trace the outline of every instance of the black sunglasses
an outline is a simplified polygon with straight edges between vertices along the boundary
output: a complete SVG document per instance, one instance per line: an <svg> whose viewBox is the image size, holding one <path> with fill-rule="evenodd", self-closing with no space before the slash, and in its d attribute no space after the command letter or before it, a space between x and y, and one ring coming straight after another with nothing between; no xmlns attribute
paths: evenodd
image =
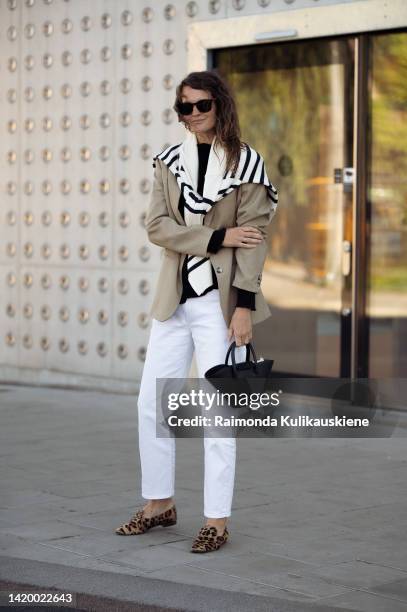
<svg viewBox="0 0 407 612"><path fill-rule="evenodd" d="M176 109L180 114L184 115L188 115L192 114L194 105L199 111L203 113L209 112L211 110L214 99L202 99L194 103L188 102L178 102L176 105Z"/></svg>

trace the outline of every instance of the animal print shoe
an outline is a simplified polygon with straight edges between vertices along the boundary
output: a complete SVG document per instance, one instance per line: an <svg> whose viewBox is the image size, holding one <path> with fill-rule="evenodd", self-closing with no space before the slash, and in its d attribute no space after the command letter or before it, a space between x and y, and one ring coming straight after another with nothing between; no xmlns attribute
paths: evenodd
<svg viewBox="0 0 407 612"><path fill-rule="evenodd" d="M174 504L170 509L150 518L144 517L143 514L143 510L140 510L135 513L128 523L123 524L115 530L115 533L119 535L138 535L144 533L153 527L161 525L161 526L165 527L177 524L177 514L176 507Z"/></svg>
<svg viewBox="0 0 407 612"><path fill-rule="evenodd" d="M218 535L216 526L204 525L200 530L197 537L194 541L190 552L197 553L204 553L214 551L219 549L223 545L228 541L229 533L226 526L222 535Z"/></svg>

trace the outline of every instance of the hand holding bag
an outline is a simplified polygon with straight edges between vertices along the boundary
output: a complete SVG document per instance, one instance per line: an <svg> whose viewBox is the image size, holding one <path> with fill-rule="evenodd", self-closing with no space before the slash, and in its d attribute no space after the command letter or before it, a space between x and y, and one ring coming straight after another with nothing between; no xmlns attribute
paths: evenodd
<svg viewBox="0 0 407 612"><path fill-rule="evenodd" d="M236 363L235 354L236 343L234 340L229 347L226 354L225 363L214 366L205 372L205 377L214 387L223 392L234 392L238 393L247 392L260 392L264 390L267 380L270 376L274 360L265 359L257 360L253 345L249 342L246 346L246 360L243 362ZM231 356L232 364L228 365L229 354ZM250 352L251 352L255 361L250 361Z"/></svg>

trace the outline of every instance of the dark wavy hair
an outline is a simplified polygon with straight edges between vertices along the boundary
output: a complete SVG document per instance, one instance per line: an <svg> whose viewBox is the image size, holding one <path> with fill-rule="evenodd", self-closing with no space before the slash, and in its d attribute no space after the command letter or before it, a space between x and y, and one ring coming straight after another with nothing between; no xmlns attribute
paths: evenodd
<svg viewBox="0 0 407 612"><path fill-rule="evenodd" d="M237 112L236 105L232 91L227 82L214 70L197 71L189 73L178 85L176 89L176 98L173 109L177 114L179 122L182 122L187 129L189 129L187 125L183 120L177 109L177 104L182 101L181 97L183 87L186 85L194 89L204 90L209 92L215 100L216 116L215 132L218 139L226 152L226 171L232 170L232 174L236 172L240 157L241 150L245 147L245 143L240 139L241 132Z"/></svg>

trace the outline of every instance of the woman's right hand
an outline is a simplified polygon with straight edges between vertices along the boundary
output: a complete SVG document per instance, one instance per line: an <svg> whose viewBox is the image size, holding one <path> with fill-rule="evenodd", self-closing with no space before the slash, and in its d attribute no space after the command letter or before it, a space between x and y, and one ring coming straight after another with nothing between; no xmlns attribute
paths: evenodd
<svg viewBox="0 0 407 612"><path fill-rule="evenodd" d="M250 226L238 226L240 227L227 228L225 234L222 246L227 247L234 247L253 248L263 241L263 237L261 233L257 228Z"/></svg>

